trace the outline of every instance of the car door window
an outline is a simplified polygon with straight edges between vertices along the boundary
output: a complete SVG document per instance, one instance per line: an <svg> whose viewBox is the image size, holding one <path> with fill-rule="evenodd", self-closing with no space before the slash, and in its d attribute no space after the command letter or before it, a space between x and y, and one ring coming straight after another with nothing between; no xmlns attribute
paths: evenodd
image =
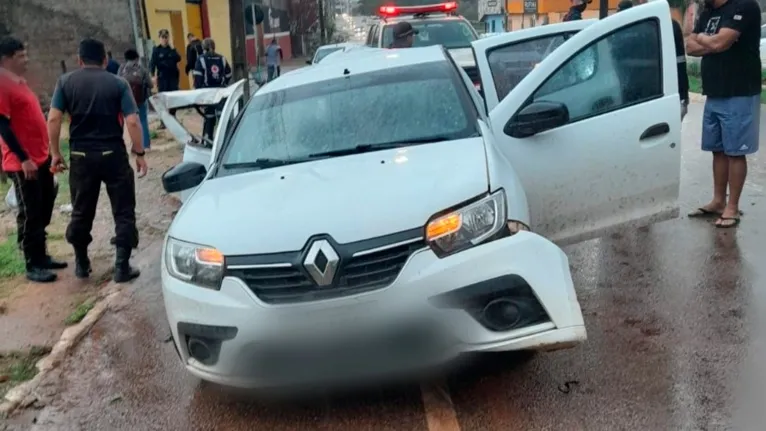
<svg viewBox="0 0 766 431"><path fill-rule="evenodd" d="M532 95L532 101L551 101L563 103L567 106L571 122L641 103L663 95L662 81L661 52L658 23L654 20L646 20L621 29L602 38L573 56Z"/></svg>
<svg viewBox="0 0 766 431"><path fill-rule="evenodd" d="M538 64L576 32L569 32L549 35L502 46L487 52L487 58L497 93L498 101L502 99Z"/></svg>
<svg viewBox="0 0 766 431"><path fill-rule="evenodd" d="M379 25L374 25L371 31L371 46L374 47L378 47L379 43Z"/></svg>

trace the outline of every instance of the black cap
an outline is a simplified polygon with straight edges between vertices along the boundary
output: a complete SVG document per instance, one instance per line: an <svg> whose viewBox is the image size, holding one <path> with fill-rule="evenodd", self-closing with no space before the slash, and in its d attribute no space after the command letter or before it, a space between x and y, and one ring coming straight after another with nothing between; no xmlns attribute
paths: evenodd
<svg viewBox="0 0 766 431"><path fill-rule="evenodd" d="M632 1L628 0L624 0L620 2L619 2L617 6L617 11L623 11L632 7L633 5Z"/></svg>
<svg viewBox="0 0 766 431"><path fill-rule="evenodd" d="M395 24L393 28L393 39L401 39L406 37L410 35L415 35L419 33L419 31L415 29L414 30L412 26L409 22L403 21Z"/></svg>

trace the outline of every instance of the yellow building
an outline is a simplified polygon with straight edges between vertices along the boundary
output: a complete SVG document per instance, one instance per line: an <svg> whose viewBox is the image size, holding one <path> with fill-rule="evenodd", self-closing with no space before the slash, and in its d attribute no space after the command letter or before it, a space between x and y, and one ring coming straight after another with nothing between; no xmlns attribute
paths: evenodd
<svg viewBox="0 0 766 431"><path fill-rule="evenodd" d="M524 14L524 0L506 0L506 8L508 15L508 31L512 31L545 24L561 22L571 7L571 0L537 0L537 14ZM599 0L593 0L582 14L583 19L599 18ZM614 13L620 0L608 0L608 14ZM681 22L682 20L682 15L678 9L673 8L671 11L673 18Z"/></svg>
<svg viewBox="0 0 766 431"><path fill-rule="evenodd" d="M216 43L216 50L231 60L231 36L229 28L229 9L228 2L219 0L141 0L148 34L155 44L159 43L158 33L162 29L169 29L171 45L176 48L182 58L179 68L182 77L185 77L186 53L186 34L192 33L201 40L206 37L212 37ZM189 78L180 80L180 89L190 89L190 83Z"/></svg>

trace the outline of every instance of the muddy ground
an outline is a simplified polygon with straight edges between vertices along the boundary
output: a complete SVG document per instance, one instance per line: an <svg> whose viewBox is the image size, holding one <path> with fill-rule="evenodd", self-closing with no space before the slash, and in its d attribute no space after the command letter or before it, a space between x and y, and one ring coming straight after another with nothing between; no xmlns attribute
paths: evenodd
<svg viewBox="0 0 766 431"><path fill-rule="evenodd" d="M4 200L9 184L0 184L0 192L4 202L0 206L0 397L14 384L32 377L36 371L32 364L57 341L66 327L81 320L98 298L100 288L110 280L113 261L113 247L110 243L114 228L108 197L103 187L92 232L93 240L89 250L95 270L90 280L82 281L73 276L73 253L64 236L69 217L69 191L66 174L60 174L58 178L60 187L52 222L48 229L48 247L51 255L69 262L71 267L59 272L59 280L52 284L36 284L27 282L24 276L24 264L16 245L16 231L15 212L6 207ZM142 253L141 247L164 234L179 204L175 198L163 192L160 181L161 174L181 160L182 148L164 130L157 130L159 124L155 120L151 125L153 139L152 150L146 155L150 170L145 177L137 180L137 218L141 244L134 254ZM191 131L200 128L200 121L195 113L178 113Z"/></svg>

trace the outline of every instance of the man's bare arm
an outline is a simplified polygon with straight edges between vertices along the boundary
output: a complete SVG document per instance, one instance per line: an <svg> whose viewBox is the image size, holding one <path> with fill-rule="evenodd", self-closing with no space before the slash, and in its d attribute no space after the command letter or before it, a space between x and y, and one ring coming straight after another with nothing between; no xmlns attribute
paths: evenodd
<svg viewBox="0 0 766 431"><path fill-rule="evenodd" d="M130 137L132 142L132 148L133 152L140 153L143 151L143 147L142 140L143 142L142 127L138 115L135 113L125 116L125 123Z"/></svg>
<svg viewBox="0 0 766 431"><path fill-rule="evenodd" d="M711 53L711 51L700 44L698 40L699 34L693 33L687 37L686 42L686 53L691 56L700 57Z"/></svg>
<svg viewBox="0 0 766 431"><path fill-rule="evenodd" d="M61 158L60 143L60 135L63 116L63 112L57 108L51 107L49 111L47 125L49 140L50 153L52 157Z"/></svg>
<svg viewBox="0 0 766 431"><path fill-rule="evenodd" d="M720 29L718 33L714 35L698 35L696 41L699 45L713 53L719 53L728 50L738 39L740 35L740 31L725 27Z"/></svg>

